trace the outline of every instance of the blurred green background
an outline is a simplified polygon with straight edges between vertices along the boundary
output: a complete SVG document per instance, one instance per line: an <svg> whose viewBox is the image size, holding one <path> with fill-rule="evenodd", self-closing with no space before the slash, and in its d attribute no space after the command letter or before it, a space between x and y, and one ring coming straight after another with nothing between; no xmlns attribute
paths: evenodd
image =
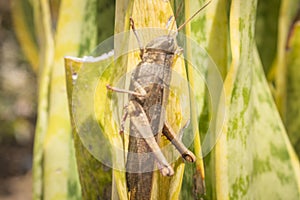
<svg viewBox="0 0 300 200"><path fill-rule="evenodd" d="M4 0L0 0L0 200L11 199L31 199L31 178L32 158L33 138L34 134L36 117L37 83L36 76L22 52L16 37L11 16L10 1Z"/></svg>

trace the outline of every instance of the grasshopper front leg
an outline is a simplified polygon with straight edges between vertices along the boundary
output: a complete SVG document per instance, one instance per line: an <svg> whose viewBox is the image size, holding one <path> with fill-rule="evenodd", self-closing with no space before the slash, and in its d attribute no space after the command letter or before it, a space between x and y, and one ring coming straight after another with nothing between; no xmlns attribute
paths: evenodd
<svg viewBox="0 0 300 200"><path fill-rule="evenodd" d="M113 87L108 84L106 86L107 89L115 92L121 93L125 93L137 96L138 97L143 97L146 95L146 91L145 93L141 93L140 91L138 92L127 90L114 87Z"/></svg>

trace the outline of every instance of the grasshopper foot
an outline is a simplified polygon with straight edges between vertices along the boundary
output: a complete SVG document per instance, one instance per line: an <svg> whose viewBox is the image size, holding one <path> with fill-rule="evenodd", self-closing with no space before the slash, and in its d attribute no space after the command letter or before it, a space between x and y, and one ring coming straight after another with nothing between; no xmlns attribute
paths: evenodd
<svg viewBox="0 0 300 200"><path fill-rule="evenodd" d="M164 165L160 163L157 162L157 165L160 171L160 173L164 176L171 176L175 173L174 172L173 168L169 165Z"/></svg>
<svg viewBox="0 0 300 200"><path fill-rule="evenodd" d="M168 166L166 166L162 168L161 167L160 171L163 176L172 176L174 173L174 169L173 171L172 167Z"/></svg>
<svg viewBox="0 0 300 200"><path fill-rule="evenodd" d="M196 156L190 151L188 151L184 153L183 152L182 156L184 159L185 160L189 162L195 162L196 160Z"/></svg>

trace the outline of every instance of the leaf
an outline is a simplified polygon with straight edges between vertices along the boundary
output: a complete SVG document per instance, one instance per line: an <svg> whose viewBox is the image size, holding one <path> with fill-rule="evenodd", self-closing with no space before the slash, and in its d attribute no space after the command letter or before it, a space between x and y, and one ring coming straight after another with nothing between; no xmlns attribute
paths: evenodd
<svg viewBox="0 0 300 200"><path fill-rule="evenodd" d="M258 49L264 70L267 75L270 71L272 65L276 56L277 48L278 26L280 6L283 2L279 0L267 0L263 1L258 1L257 9L257 13L255 29L255 38Z"/></svg>
<svg viewBox="0 0 300 200"><path fill-rule="evenodd" d="M274 97L277 107L284 122L286 117L286 101L287 95L286 91L287 77L286 54L285 53L288 39L290 30L292 25L292 23L296 14L299 3L299 1L288 0L286 1L282 1L280 9L278 25L278 31L277 50L277 54L274 63L270 72L270 79L274 82L275 88L274 93Z"/></svg>
<svg viewBox="0 0 300 200"><path fill-rule="evenodd" d="M299 169L299 162L294 153L290 143L287 138L285 130L277 111L267 84L254 42L254 26L256 10L256 0L252 1L232 1L230 26L232 57L232 63L225 81L225 94L226 101L219 106L225 106L226 110L225 122L223 117L219 118L218 126L222 127L222 134L216 146L216 175L217 199L299 199Z"/></svg>
<svg viewBox="0 0 300 200"><path fill-rule="evenodd" d="M112 171L103 163L96 159L94 154L90 152L89 145L86 145L86 141L79 137L78 128L82 126L82 124L76 124L77 122L73 117L77 115L77 112L74 113L74 104L79 101L89 105L85 95L81 101L78 96L74 95L71 88L69 86L69 97L70 111L72 119L73 135L74 139L78 170L80 178L80 182L82 187L82 199L90 199L99 198L108 199L112 197ZM96 47L99 38L107 37L112 34L110 27L113 25L109 24L113 20L107 20L107 16L113 16L113 14L107 12L106 8L108 7L113 8L114 6L108 1L101 1L100 5L98 1L94 0L95 1L88 1L85 5L85 11L83 15L83 20L82 25L80 28L80 39L79 56L86 55L91 55L91 50ZM68 73L67 76L67 84L70 86L75 83L72 77L75 73L77 77L80 73L80 72L89 67L89 64L83 62L85 60L74 60L70 58L66 58L65 62L65 66ZM83 124L89 123L93 119L90 115L89 119L83 118L86 120ZM103 141L99 141L99 143L94 145L94 147L103 144ZM98 8L99 10L105 9L105 12L97 13ZM76 91L80 87L81 83L79 86L75 86ZM89 78L93 80L90 76L86 76ZM79 106L83 106L81 102ZM104 21L106 23L99 23ZM87 91L84 88L83 91ZM84 105L82 108L86 108Z"/></svg>
<svg viewBox="0 0 300 200"><path fill-rule="evenodd" d="M181 197L181 199L190 199L196 196L202 195L205 193L204 176L204 166L202 157L203 157L201 145L200 135L198 125L198 120L202 111L204 100L205 90L205 86L204 79L199 78L199 73L206 74L206 66L202 66L200 60L205 59L203 55L202 56L198 49L193 47L189 38L187 38L185 52L188 63L186 69L188 75L188 79L190 86L189 90L190 94L190 99L191 115L192 131L195 135L194 140L194 151L197 158L196 162L196 166L187 166L187 167L184 173L184 179ZM202 22L206 19L204 15L197 17L201 20L194 19L193 22L186 24L185 31L186 37L194 36L197 42L201 41L203 45L205 40L203 40L205 36L204 31L205 27L204 23L197 23L197 32L195 26L195 21ZM200 8L199 4L194 1L192 7L189 2L190 1L185 1L185 20L187 20L193 13L190 8ZM194 60L191 65L191 60ZM194 182L193 177L195 180Z"/></svg>
<svg viewBox="0 0 300 200"><path fill-rule="evenodd" d="M39 48L35 37L33 19L32 13L33 9L32 6L29 1L25 0L14 0L11 2L12 16L15 32L17 36L23 51L29 62L33 70L33 71L38 72L38 68L39 62L38 54Z"/></svg>
<svg viewBox="0 0 300 200"><path fill-rule="evenodd" d="M295 149L299 158L300 155L300 136L299 132L300 128L300 109L299 111L300 105L300 79L298 71L300 66L300 61L299 57L300 53L300 26L299 21L294 25L292 32L286 57L287 61L287 106L286 125L287 131L290 139Z"/></svg>
<svg viewBox="0 0 300 200"><path fill-rule="evenodd" d="M50 76L52 69L52 62L54 51L54 39L51 31L49 31L51 26L49 4L45 2L34 1L33 3L35 24L39 24L38 29L36 31L37 39L41 45L39 53L40 62L39 69L40 74L38 78L39 80L38 112L37 110L38 115L35 133L34 145L33 172L33 199L41 199L43 195L43 190L44 186L43 179L44 172L43 165L44 154L43 147L48 126L48 119L50 88Z"/></svg>
<svg viewBox="0 0 300 200"><path fill-rule="evenodd" d="M116 9L115 3L116 5L115 1L111 1L107 0L106 1L98 0L97 3L97 16L96 20L98 31L98 40L97 38L98 43L102 42L114 33L114 26L115 14L118 12L115 12L115 7Z"/></svg>
<svg viewBox="0 0 300 200"><path fill-rule="evenodd" d="M188 66L188 70L189 82L191 85L192 92L195 96L195 100L191 102L192 110L198 110L197 114L196 125L198 123L202 144L199 139L195 138L195 152L204 157L205 173L205 189L201 188L200 183L204 177L203 165L200 158L196 170L189 166L186 168L183 188L182 199L201 198L214 199L215 193L214 153L213 147L218 134L215 134L215 117L222 88L223 80L227 71L228 55L228 26L226 10L227 10L227 3L224 1L212 1L204 10L191 21L191 33L188 33L189 25L186 26L186 33L191 44L190 49L186 49L190 51L190 62L193 66ZM190 12L186 18L188 18L202 6L206 2L202 1L192 1L190 9L186 3L186 10ZM205 191L205 196L202 195Z"/></svg>
<svg viewBox="0 0 300 200"><path fill-rule="evenodd" d="M123 65L119 65L115 66L111 57L107 58L101 58L102 53L111 50L114 38L111 37L99 44L97 49L85 59L73 58L70 57L66 58L66 65L68 85L75 84L73 89L69 86L69 102L73 119L74 134L78 165L83 192L83 199L91 199L101 197L105 199L109 198L116 199L127 199L127 193L124 169L124 159L119 157L123 155L119 152L119 147L123 146L122 141L119 135L110 105L111 101L109 100L107 91L106 84L116 82L124 69ZM83 31L81 45L82 54L90 49L90 45L94 43L95 39L95 15L88 15L84 19L88 21L83 26ZM107 32L103 24L99 24L101 30L99 38L103 37L104 32ZM107 20L101 12L101 17L100 21ZM75 74L77 76L75 83L71 76ZM120 59L114 62L121 64ZM118 17L122 12L116 12ZM90 5L92 9L97 7ZM120 45L116 41L115 46ZM102 5L109 4L102 2ZM111 170L107 167L114 168Z"/></svg>
<svg viewBox="0 0 300 200"><path fill-rule="evenodd" d="M86 116L84 113L88 113L85 105L77 108L77 106L79 101L80 105L85 104L87 105L91 102L88 102L86 96L80 96L82 93L87 91L85 89L78 93L78 89L81 89L82 84L81 77L77 77L85 73L83 67L88 68L96 69L96 73L98 70L98 65L102 65L105 61L98 63L97 68L93 67L93 65L84 62L84 59L73 58L71 57L66 57L65 62L67 85L68 97L71 120L72 120L73 134L77 162L77 166L80 178L80 181L82 189L82 199L93 199L97 197L105 199L111 199L112 179L112 170L103 164L92 155L89 150L92 146L91 142L86 146L86 141L83 141L79 136L79 131L82 131L82 127L86 124L93 120L93 116ZM82 109L86 109L85 110L81 116L84 120L82 125L78 119L76 111ZM102 142L94 145L95 146L103 144L103 140ZM83 78L89 77L90 80L92 80L91 75L85 77ZM97 131L97 129L93 130L90 126L89 130ZM75 89L76 94L72 93ZM80 85L75 85L78 83Z"/></svg>
<svg viewBox="0 0 300 200"><path fill-rule="evenodd" d="M41 7L45 15L45 29L38 29L40 40L49 44L42 52L41 56L44 58L42 66L47 69L49 65L53 66L51 76L50 85L45 85L49 88L48 121L46 134L42 140L42 148L43 170L43 196L49 198L66 198L75 199L79 198L81 194L75 160L74 146L71 135L71 128L68 108L65 76L65 72L63 66L63 57L67 54L76 56L79 52L81 37L81 28L84 21L86 1L70 1L66 0L61 2L57 31L55 35L55 45L54 56L50 48L53 47L53 43L48 43L51 39L51 30L49 26L51 23L49 16L49 7L44 1L42 5L36 2L35 8L37 13L36 20L38 21L39 12Z"/></svg>
<svg viewBox="0 0 300 200"><path fill-rule="evenodd" d="M122 141L118 132L115 119L111 107L111 101L108 97L106 86L112 79L114 64L112 54L103 57L89 57L86 59L72 58L67 58L68 83L76 82L72 91L72 96L69 94L69 99L72 103L73 126L77 135L75 138L77 141L76 149L78 158L78 165L81 177L81 181L84 193L84 198L88 199L97 197L110 198L104 193L105 189L112 189L112 199L127 199L126 185L124 169L124 161L120 147L122 147ZM99 184L104 188L99 190ZM110 168L113 168L113 177ZM75 70L77 65L79 69ZM70 78L75 75L76 78ZM109 41L113 41L112 37ZM115 179L112 183L112 178ZM101 45L98 47L101 49Z"/></svg>

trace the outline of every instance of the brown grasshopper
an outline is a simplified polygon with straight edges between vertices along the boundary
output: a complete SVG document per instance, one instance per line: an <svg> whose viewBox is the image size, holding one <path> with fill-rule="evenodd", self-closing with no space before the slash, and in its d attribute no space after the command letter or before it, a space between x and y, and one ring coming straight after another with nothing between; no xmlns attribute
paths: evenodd
<svg viewBox="0 0 300 200"><path fill-rule="evenodd" d="M117 92L129 93L129 102L125 108L125 112L122 119L120 132L123 133L125 121L128 115L130 116L130 131L127 160L126 165L126 172L127 185L130 192L130 199L150 199L151 195L151 186L155 160L158 168L163 176L172 176L175 172L162 153L157 142L157 136L160 131L174 145L184 159L189 162L193 162L197 159L194 154L186 148L184 144L177 138L176 134L165 118L165 110L169 95L169 90L172 72L172 65L178 55L182 53L182 49L177 44L175 37L170 35L164 35L156 38L151 41L143 48L140 41L134 25L134 21L130 17L130 24L140 46L140 55L141 61L134 70L131 76L131 80L129 90L120 89L107 85L107 89ZM180 29L207 5L207 3L179 28Z"/></svg>

